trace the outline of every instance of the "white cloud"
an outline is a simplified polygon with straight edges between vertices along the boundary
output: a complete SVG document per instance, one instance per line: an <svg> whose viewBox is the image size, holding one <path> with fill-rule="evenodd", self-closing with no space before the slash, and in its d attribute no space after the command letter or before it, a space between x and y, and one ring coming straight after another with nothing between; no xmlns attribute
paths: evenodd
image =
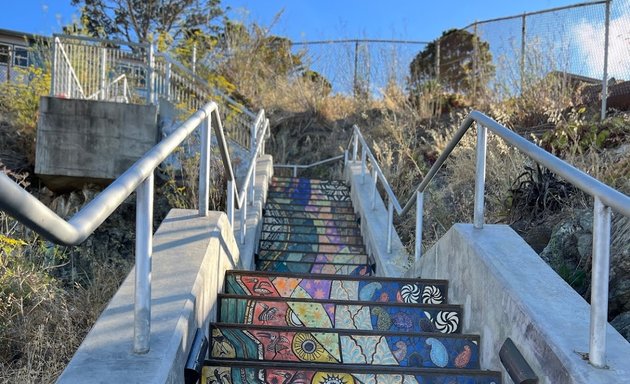
<svg viewBox="0 0 630 384"><path fill-rule="evenodd" d="M609 43L608 70L609 77L614 77L618 79L630 80L630 7L626 7L626 13L610 20ZM580 47L583 56L588 66L590 76L599 78L603 76L604 54L604 42L605 30L603 22L594 22L584 21L573 27L573 33L576 37Z"/></svg>

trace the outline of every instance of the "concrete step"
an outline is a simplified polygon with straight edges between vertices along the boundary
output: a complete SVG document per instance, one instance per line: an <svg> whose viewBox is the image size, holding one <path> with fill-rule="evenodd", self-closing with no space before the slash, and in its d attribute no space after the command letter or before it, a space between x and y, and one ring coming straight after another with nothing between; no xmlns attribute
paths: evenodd
<svg viewBox="0 0 630 384"><path fill-rule="evenodd" d="M324 253L365 254L366 250L363 245L330 244L308 243L283 242L281 241L268 241L264 240L259 242L259 255L262 251L277 252L293 252L316 253Z"/></svg>
<svg viewBox="0 0 630 384"><path fill-rule="evenodd" d="M352 221L357 221L357 216L353 213L341 213L319 212L311 212L288 210L281 209L275 208L266 208L263 213L264 216L272 217L287 218L303 218L319 220Z"/></svg>
<svg viewBox="0 0 630 384"><path fill-rule="evenodd" d="M262 260L256 263L257 270L275 272L310 274L333 274L355 276L369 276L372 272L372 268L366 264L350 264L319 262L305 262L283 261Z"/></svg>
<svg viewBox="0 0 630 384"><path fill-rule="evenodd" d="M276 216L263 216L263 225L275 225L298 226L324 227L331 228L350 228L359 229L359 224L357 220L351 220L319 219Z"/></svg>
<svg viewBox="0 0 630 384"><path fill-rule="evenodd" d="M288 192L284 189L277 188L270 186L268 192L268 198L285 198L302 200L306 199L320 201L343 202L350 202L351 198L349 193L345 191L337 191L333 194L323 193L320 191L306 191L294 190Z"/></svg>
<svg viewBox="0 0 630 384"><path fill-rule="evenodd" d="M319 298L321 299L387 303L394 302L433 304L446 304L448 300L448 282L444 280L373 277L354 278L345 276L326 275L314 276L307 276L299 274L286 274L255 271L241 271L234 270L226 272L225 281L225 292L231 294L273 297Z"/></svg>
<svg viewBox="0 0 630 384"><path fill-rule="evenodd" d="M343 201L328 200L318 199L309 199L309 196L291 198L287 197L282 197L275 195L277 196L269 196L266 203L277 204L289 205L298 206L311 206L334 207L346 207L353 208L351 200Z"/></svg>
<svg viewBox="0 0 630 384"><path fill-rule="evenodd" d="M321 363L304 365L293 362L269 362L209 359L204 364L202 375L202 383L256 384L282 383L309 384L362 384L366 383L385 384L391 383L400 384L414 383L433 384L501 384L501 372L478 370L441 369L419 368L403 368L395 366L371 365L346 365Z"/></svg>
<svg viewBox="0 0 630 384"><path fill-rule="evenodd" d="M306 226L302 225L291 225L271 224L265 223L262 228L263 233L279 233L316 235L335 236L356 237L361 238L361 234L360 229L357 224L356 228L344 227L336 227L316 226L310 225Z"/></svg>
<svg viewBox="0 0 630 384"><path fill-rule="evenodd" d="M336 330L300 327L278 327L215 323L210 325L210 357L214 359L237 359L243 361L299 362L342 364L371 364L415 368L442 368L479 369L479 337L471 335L459 335L455 334L378 332L362 330Z"/></svg>
<svg viewBox="0 0 630 384"><path fill-rule="evenodd" d="M309 243L332 244L359 245L363 245L363 239L359 236L346 236L330 233L318 233L314 231L310 233L271 231L264 229L261 233L261 240L270 241L283 241L299 243ZM290 230L292 228L286 228Z"/></svg>
<svg viewBox="0 0 630 384"><path fill-rule="evenodd" d="M277 210L299 212L313 212L332 213L355 214L353 207L351 205L345 206L334 206L312 205L283 204L279 203L268 202L265 207L265 211L270 210Z"/></svg>
<svg viewBox="0 0 630 384"><path fill-rule="evenodd" d="M444 305L366 302L338 300L325 300L301 298L255 297L236 295L220 294L218 298L220 322L225 322L260 325L283 326L302 326L318 328L353 329L361 329L398 332L417 332L461 333L462 307L454 305Z"/></svg>
<svg viewBox="0 0 630 384"><path fill-rule="evenodd" d="M255 254L256 261L282 261L305 262L310 263L315 262L337 264L360 264L365 265L369 264L369 259L367 255L347 254L327 254L325 253L321 254L294 252L284 252L280 253L276 253L259 255Z"/></svg>

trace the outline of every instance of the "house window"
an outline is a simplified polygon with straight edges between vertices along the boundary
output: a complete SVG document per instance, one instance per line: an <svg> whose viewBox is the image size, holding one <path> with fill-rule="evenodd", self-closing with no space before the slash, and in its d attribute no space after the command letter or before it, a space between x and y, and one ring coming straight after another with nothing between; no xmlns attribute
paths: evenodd
<svg viewBox="0 0 630 384"><path fill-rule="evenodd" d="M15 46L14 51L14 65L22 67L28 67L29 63L29 59L28 50L25 48Z"/></svg>
<svg viewBox="0 0 630 384"><path fill-rule="evenodd" d="M4 44L0 44L0 64L8 65L10 61L10 49L9 45Z"/></svg>

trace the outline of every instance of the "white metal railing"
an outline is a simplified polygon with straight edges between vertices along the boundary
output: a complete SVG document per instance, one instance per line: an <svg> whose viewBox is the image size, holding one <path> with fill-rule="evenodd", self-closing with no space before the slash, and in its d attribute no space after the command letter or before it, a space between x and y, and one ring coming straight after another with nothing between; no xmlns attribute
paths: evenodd
<svg viewBox="0 0 630 384"><path fill-rule="evenodd" d="M87 100L107 100L128 103L131 101L132 96L130 92L126 75L122 74L116 78L104 88L97 91L91 95L86 97Z"/></svg>
<svg viewBox="0 0 630 384"><path fill-rule="evenodd" d="M197 76L194 72L165 53L156 53L154 45L100 39L80 36L54 35L53 54L53 69L51 79L51 96L78 99L104 100L153 104L157 105L161 99L187 111L196 111L210 100L216 100L221 106L222 119L227 137L245 148L251 149L253 142L251 128L256 116L242 104L208 85L207 81Z"/></svg>
<svg viewBox="0 0 630 384"><path fill-rule="evenodd" d="M487 132L489 130L500 137L538 163L544 166L594 198L593 249L589 362L595 367L605 367L606 332L608 305L608 291L610 252L611 208L630 218L630 197L606 185L532 143L478 111L473 111L465 119L442 153L415 190L414 195L407 200L406 204L402 207L358 127L354 126L348 150L352 149L352 162L361 161L362 182L364 182L368 164L371 168L372 200L371 208L374 209L377 193L377 181L381 182L388 199L388 222L387 251L391 253L391 244L394 210L400 215L405 215L416 203L416 226L415 255L416 261L421 257L422 231L424 194L427 187L461 139L473 124L477 122L477 149L473 224L475 228L482 229L484 225L484 197L486 166ZM362 151L359 157L359 147Z"/></svg>
<svg viewBox="0 0 630 384"><path fill-rule="evenodd" d="M325 164L326 164L344 159L347 160L344 155L337 156L326 159L309 164L305 165L291 164L274 164L273 167L276 168L292 169L292 173L293 177L297 177L298 169L307 169Z"/></svg>
<svg viewBox="0 0 630 384"><path fill-rule="evenodd" d="M151 308L151 272L154 170L197 128L201 128L201 155L199 174L199 216L206 216L208 212L210 159L210 128L214 128L228 182L228 198L227 211L232 227L234 223L234 208L241 208L242 218L240 223L241 242L244 241L246 222L245 218L248 195L250 202L254 200L254 182L257 158L264 150L264 142L269 123L263 111L259 112L252 128L256 145L250 153L250 162L241 193L237 191L236 184L218 107L214 101L203 106L168 136L147 152L126 171L70 219L66 221L60 217L4 174L0 172L0 209L4 211L49 240L59 244L72 245L84 242L131 193L136 192L136 232L135 251L136 267L134 315L134 353L145 353L149 351Z"/></svg>

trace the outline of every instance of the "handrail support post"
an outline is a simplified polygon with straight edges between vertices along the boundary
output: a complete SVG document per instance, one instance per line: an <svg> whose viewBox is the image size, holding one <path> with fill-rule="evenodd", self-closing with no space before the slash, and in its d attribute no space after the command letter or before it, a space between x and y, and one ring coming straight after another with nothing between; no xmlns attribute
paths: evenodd
<svg viewBox="0 0 630 384"><path fill-rule="evenodd" d="M199 210L199 216L204 217L208 216L209 192L210 154L211 144L211 118L209 114L202 120L200 130L201 128L201 148L199 178L199 192L198 196L199 200L198 204Z"/></svg>
<svg viewBox="0 0 630 384"><path fill-rule="evenodd" d="M391 254L392 247L392 243L393 221L393 216L394 206L392 200L390 196L388 203L388 217L387 238L387 252Z"/></svg>
<svg viewBox="0 0 630 384"><path fill-rule="evenodd" d="M355 162L357 161L358 149L358 142L359 140L358 135L355 131L353 137L354 138L353 143L353 151L352 158L353 162Z"/></svg>
<svg viewBox="0 0 630 384"><path fill-rule="evenodd" d="M422 255L422 245L423 223L423 213L424 195L424 191L416 191L416 228L415 251L415 261L418 262Z"/></svg>
<svg viewBox="0 0 630 384"><path fill-rule="evenodd" d="M365 146L362 146L361 155L361 184L364 184L365 180L366 168L367 166L366 161L367 163L366 154L367 150Z"/></svg>
<svg viewBox="0 0 630 384"><path fill-rule="evenodd" d="M151 273L152 239L153 203L154 181L154 176L152 172L138 187L136 191L136 223L135 256L136 261L135 270L135 291L134 314L134 335L133 352L137 354L144 354L148 352L150 348L151 306Z"/></svg>
<svg viewBox="0 0 630 384"><path fill-rule="evenodd" d="M229 180L227 183L227 199L226 208L228 219L229 222L232 227L234 226L234 185L233 181Z"/></svg>
<svg viewBox="0 0 630 384"><path fill-rule="evenodd" d="M474 215L473 222L474 228L479 229L483 228L484 222L484 198L485 188L486 166L487 136L487 128L480 123L477 123L477 144L476 163L475 184L474 207Z"/></svg>
<svg viewBox="0 0 630 384"><path fill-rule="evenodd" d="M597 195L594 200L592 267L591 311L590 320L589 359L590 364L598 368L604 368L606 365L605 359L606 349L606 334L608 311L608 295L610 260L611 220L611 208L604 205L604 204Z"/></svg>

